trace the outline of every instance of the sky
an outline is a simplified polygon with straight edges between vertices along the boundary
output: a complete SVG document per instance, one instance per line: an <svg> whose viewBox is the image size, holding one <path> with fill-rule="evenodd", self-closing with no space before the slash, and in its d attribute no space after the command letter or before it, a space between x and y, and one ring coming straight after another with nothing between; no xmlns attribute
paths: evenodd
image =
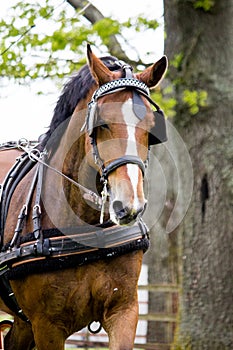
<svg viewBox="0 0 233 350"><path fill-rule="evenodd" d="M0 143L8 141L16 141L22 138L33 140L37 140L38 136L45 132L50 123L56 102L61 92L54 83L47 79L44 81L36 81L28 86L23 86L14 82L9 84L7 80L3 80L0 85ZM148 15L151 19L151 13L161 24L163 13L163 0L146 0L142 1L134 0L119 0L115 1L109 0L93 0L92 3L106 16L111 16L119 20L125 20L129 17L135 16L141 14ZM145 33L138 34L136 39L130 42L132 46L137 47L137 50L141 52L154 51L154 57L151 58L155 61L161 57L163 53L163 29L161 25L161 28L152 33L148 33L145 37ZM16 0L10 0L5 2L1 1L0 10L1 15L7 15L7 10ZM43 91L44 95L38 95L38 91Z"/></svg>

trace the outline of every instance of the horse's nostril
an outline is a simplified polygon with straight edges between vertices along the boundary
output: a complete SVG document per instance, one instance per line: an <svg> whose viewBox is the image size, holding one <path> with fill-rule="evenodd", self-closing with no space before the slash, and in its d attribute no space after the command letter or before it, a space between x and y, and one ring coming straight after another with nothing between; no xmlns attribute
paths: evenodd
<svg viewBox="0 0 233 350"><path fill-rule="evenodd" d="M122 203L120 200L116 200L112 203L112 207L115 213L116 219L122 224L127 224L136 220L137 217L143 213L144 208L142 207L141 207L137 209L133 208L131 209L128 207L123 205L123 201Z"/></svg>
<svg viewBox="0 0 233 350"><path fill-rule="evenodd" d="M113 208L118 218L119 218L123 217L126 213L126 208L123 207L123 203L121 201L117 200L116 199L113 203Z"/></svg>

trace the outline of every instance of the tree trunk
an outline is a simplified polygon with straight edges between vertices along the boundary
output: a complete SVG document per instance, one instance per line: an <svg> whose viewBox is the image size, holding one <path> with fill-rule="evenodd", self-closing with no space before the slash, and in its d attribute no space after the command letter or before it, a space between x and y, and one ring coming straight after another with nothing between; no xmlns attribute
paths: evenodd
<svg viewBox="0 0 233 350"><path fill-rule="evenodd" d="M174 63L169 72L169 77L174 84L177 102L176 115L174 122L187 146L191 156L194 178L193 194L191 204L187 214L180 228L179 234L182 239L181 247L182 251L182 279L179 317L173 349L220 350L233 349L233 265L232 261L233 251L232 239L233 235L233 139L232 135L233 123L233 21L233 0L208 1L164 0L165 10L165 25L167 37L165 44L165 51L170 61ZM208 95L206 105L197 99L195 103L184 98L186 93L190 91L198 93L204 90ZM196 3L211 4L210 8L195 8ZM190 178L186 178L187 184Z"/></svg>

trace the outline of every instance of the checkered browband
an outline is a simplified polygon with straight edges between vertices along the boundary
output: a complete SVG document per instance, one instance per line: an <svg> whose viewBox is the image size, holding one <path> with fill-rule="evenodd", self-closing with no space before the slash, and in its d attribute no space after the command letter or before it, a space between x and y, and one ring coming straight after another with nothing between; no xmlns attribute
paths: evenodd
<svg viewBox="0 0 233 350"><path fill-rule="evenodd" d="M134 88L141 91L145 94L149 96L150 95L149 90L149 89L146 84L136 79L132 78L122 78L120 79L114 80L107 83L103 85L95 91L95 92L92 97L91 103L95 102L97 99L103 95L108 94L115 91L119 89L119 90L127 88Z"/></svg>

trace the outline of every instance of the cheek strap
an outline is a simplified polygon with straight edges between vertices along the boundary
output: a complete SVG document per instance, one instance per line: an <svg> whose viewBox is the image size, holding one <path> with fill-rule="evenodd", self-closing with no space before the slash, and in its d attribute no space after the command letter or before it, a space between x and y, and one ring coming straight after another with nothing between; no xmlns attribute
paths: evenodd
<svg viewBox="0 0 233 350"><path fill-rule="evenodd" d="M136 115L139 120L143 120L147 112L146 107L144 103L140 94L135 90L133 90L133 111L135 115Z"/></svg>

